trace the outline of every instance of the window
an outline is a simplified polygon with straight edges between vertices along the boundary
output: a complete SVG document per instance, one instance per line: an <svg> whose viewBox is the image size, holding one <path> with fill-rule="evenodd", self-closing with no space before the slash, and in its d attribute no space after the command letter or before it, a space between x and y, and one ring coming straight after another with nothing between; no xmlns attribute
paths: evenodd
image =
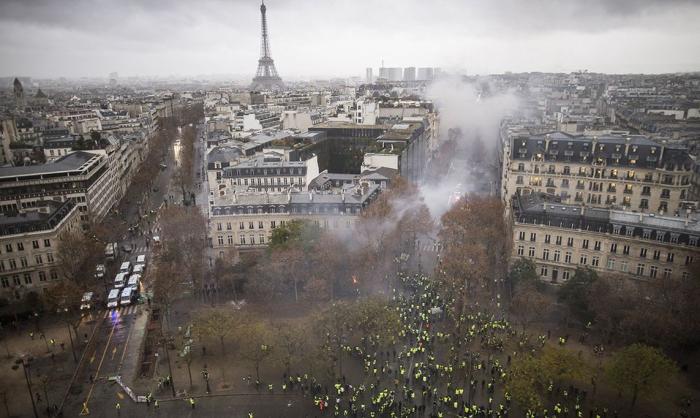
<svg viewBox="0 0 700 418"><path fill-rule="evenodd" d="M50 272L50 276L51 280L57 280L58 278L57 272L55 270L51 270Z"/></svg>
<svg viewBox="0 0 700 418"><path fill-rule="evenodd" d="M599 257L597 256L593 256L591 261L591 265L594 267L598 267L599 265Z"/></svg>
<svg viewBox="0 0 700 418"><path fill-rule="evenodd" d="M672 273L672 269L668 268L664 268L663 273L663 278L666 279L670 279Z"/></svg>
<svg viewBox="0 0 700 418"><path fill-rule="evenodd" d="M545 236L545 242L546 244L550 244L551 240L551 235L547 234Z"/></svg>
<svg viewBox="0 0 700 418"><path fill-rule="evenodd" d="M687 255L685 261L685 265L690 265L693 261L693 256Z"/></svg>
<svg viewBox="0 0 700 418"><path fill-rule="evenodd" d="M570 276L570 272L568 271L564 271L562 274L562 279L566 281L567 280L569 280Z"/></svg>
<svg viewBox="0 0 700 418"><path fill-rule="evenodd" d="M226 229L229 230L233 229L232 228L232 226L230 222L229 221L226 225Z"/></svg>
<svg viewBox="0 0 700 418"><path fill-rule="evenodd" d="M594 244L594 250L599 251L600 251L601 247L601 242L599 241L595 241Z"/></svg>
<svg viewBox="0 0 700 418"><path fill-rule="evenodd" d="M54 262L54 258L52 253L48 253L46 254L47 262L52 263Z"/></svg>
<svg viewBox="0 0 700 418"><path fill-rule="evenodd" d="M263 221L259 221L258 223L258 227L259 229L263 229L264 228L264 224Z"/></svg>
<svg viewBox="0 0 700 418"><path fill-rule="evenodd" d="M259 236L259 240L260 244L264 244L265 242L265 235L264 233L260 233Z"/></svg>
<svg viewBox="0 0 700 418"><path fill-rule="evenodd" d="M549 260L549 249L544 249L543 252L543 257L542 255L543 260Z"/></svg>
<svg viewBox="0 0 700 418"><path fill-rule="evenodd" d="M249 229L254 229L254 223L253 221L249 221L249 226L248 224Z"/></svg>
<svg viewBox="0 0 700 418"><path fill-rule="evenodd" d="M582 248L584 249L588 249L589 247L589 241L588 239L584 239L582 242Z"/></svg>
<svg viewBox="0 0 700 418"><path fill-rule="evenodd" d="M528 254L529 257L534 257L535 255L535 247L529 247Z"/></svg>
<svg viewBox="0 0 700 418"><path fill-rule="evenodd" d="M683 280L687 280L689 277L689 272L685 271L683 272L682 273L682 278Z"/></svg>
<svg viewBox="0 0 700 418"><path fill-rule="evenodd" d="M667 260L665 261L670 262L672 263L674 260L674 253L669 252L667 255Z"/></svg>
<svg viewBox="0 0 700 418"><path fill-rule="evenodd" d="M519 234L519 240L525 240L525 233L524 231L520 231Z"/></svg>
<svg viewBox="0 0 700 418"><path fill-rule="evenodd" d="M658 242L662 242L664 241L665 233L660 231L657 231L656 234L656 239Z"/></svg>
<svg viewBox="0 0 700 418"><path fill-rule="evenodd" d="M19 251L24 251L24 246L22 242L18 242L17 245L18 252Z"/></svg>
<svg viewBox="0 0 700 418"><path fill-rule="evenodd" d="M566 252L565 255L565 262L567 263L571 263L572 259L572 253L570 252Z"/></svg>
<svg viewBox="0 0 700 418"><path fill-rule="evenodd" d="M653 253L653 259L658 261L660 258L660 251L656 250L654 250Z"/></svg>
<svg viewBox="0 0 700 418"><path fill-rule="evenodd" d="M0 280L1 283L3 288L5 288L9 287L9 281L8 277L1 277Z"/></svg>
<svg viewBox="0 0 700 418"><path fill-rule="evenodd" d="M276 228L276 221L270 221L270 225L272 229Z"/></svg>
<svg viewBox="0 0 700 418"><path fill-rule="evenodd" d="M645 248L641 248L640 251L640 258L646 258L647 254L647 249Z"/></svg>
<svg viewBox="0 0 700 418"><path fill-rule="evenodd" d="M630 246L628 245L624 245L623 248L623 255L629 255L630 253Z"/></svg>
<svg viewBox="0 0 700 418"><path fill-rule="evenodd" d="M524 254L524 246L520 245L517 248L517 255L519 256L523 256Z"/></svg>
<svg viewBox="0 0 700 418"><path fill-rule="evenodd" d="M245 229L245 227L244 222L239 222L239 229L241 230Z"/></svg>
<svg viewBox="0 0 700 418"><path fill-rule="evenodd" d="M645 264L640 263L640 264L637 265L636 273L638 276L642 276L644 273L645 268Z"/></svg>
<svg viewBox="0 0 700 418"><path fill-rule="evenodd" d="M21 285L20 279L19 275L14 275L12 276L13 280L13 284L18 286Z"/></svg>
<svg viewBox="0 0 700 418"><path fill-rule="evenodd" d="M525 171L525 167L524 163L519 163L518 166L518 170L519 172L523 172Z"/></svg>
<svg viewBox="0 0 700 418"><path fill-rule="evenodd" d="M519 175L520 176L517 176L516 180L516 184L524 184L523 176Z"/></svg>
<svg viewBox="0 0 700 418"><path fill-rule="evenodd" d="M10 270L14 270L17 269L17 265L15 259L9 259L8 262Z"/></svg>
<svg viewBox="0 0 700 418"><path fill-rule="evenodd" d="M542 277L546 277L548 275L548 271L547 267L541 267L540 273Z"/></svg>
<svg viewBox="0 0 700 418"><path fill-rule="evenodd" d="M560 236L556 236L556 242L555 240L556 245L561 245L562 241L562 237Z"/></svg>
<svg viewBox="0 0 700 418"><path fill-rule="evenodd" d="M656 278L657 276L658 271L658 267L653 265L651 266L650 267L650 271L649 276L652 278Z"/></svg>
<svg viewBox="0 0 700 418"><path fill-rule="evenodd" d="M245 245L246 244L246 240L244 235L240 235L240 243L241 245Z"/></svg>
<svg viewBox="0 0 700 418"><path fill-rule="evenodd" d="M218 245L222 245L224 244L224 240L223 236L218 236Z"/></svg>
<svg viewBox="0 0 700 418"><path fill-rule="evenodd" d="M32 242L32 246L34 249L38 249L39 247L39 241L37 240L33 240Z"/></svg>
<svg viewBox="0 0 700 418"><path fill-rule="evenodd" d="M620 271L625 272L625 273L628 272L628 263L625 261L621 261L620 266Z"/></svg>
<svg viewBox="0 0 700 418"><path fill-rule="evenodd" d="M10 253L14 250L13 249L11 244L6 244L6 252Z"/></svg>
<svg viewBox="0 0 700 418"><path fill-rule="evenodd" d="M220 231L222 230L222 225L221 223L217 223L217 230Z"/></svg>
<svg viewBox="0 0 700 418"><path fill-rule="evenodd" d="M530 233L530 240L531 242L535 242L536 240L536 233Z"/></svg>
<svg viewBox="0 0 700 418"><path fill-rule="evenodd" d="M0 260L0 271L5 271L5 268L4 261Z"/></svg>
<svg viewBox="0 0 700 418"><path fill-rule="evenodd" d="M561 254L560 250L555 250L554 253L554 259L552 259L556 262L559 262L561 257L560 258Z"/></svg>
<svg viewBox="0 0 700 418"><path fill-rule="evenodd" d="M35 255L35 261L37 265L39 265L43 264L43 258L41 254L37 254L39 255Z"/></svg>
<svg viewBox="0 0 700 418"><path fill-rule="evenodd" d="M587 255L581 255L579 264L586 265L587 263Z"/></svg>
<svg viewBox="0 0 700 418"><path fill-rule="evenodd" d="M25 284L32 284L32 280L31 275L30 273L24 273L24 276L23 274Z"/></svg>
<svg viewBox="0 0 700 418"><path fill-rule="evenodd" d="M617 251L617 243L611 243L610 248L610 252L612 253L616 253Z"/></svg>
<svg viewBox="0 0 700 418"><path fill-rule="evenodd" d="M249 238L250 239L250 243L251 245L255 245L255 240L254 235L250 235Z"/></svg>
<svg viewBox="0 0 700 418"><path fill-rule="evenodd" d="M569 247L573 247L574 243L574 239L572 237L568 237L570 238L567 238L567 246Z"/></svg>
<svg viewBox="0 0 700 418"><path fill-rule="evenodd" d="M46 275L44 271L39 271L38 273L39 279L41 282L45 282L47 279Z"/></svg>
<svg viewBox="0 0 700 418"><path fill-rule="evenodd" d="M615 266L615 259L613 258L609 258L607 261L607 269L612 270L614 270Z"/></svg>
<svg viewBox="0 0 700 418"><path fill-rule="evenodd" d="M232 235L228 235L227 237L227 241L228 245L233 245L233 237Z"/></svg>

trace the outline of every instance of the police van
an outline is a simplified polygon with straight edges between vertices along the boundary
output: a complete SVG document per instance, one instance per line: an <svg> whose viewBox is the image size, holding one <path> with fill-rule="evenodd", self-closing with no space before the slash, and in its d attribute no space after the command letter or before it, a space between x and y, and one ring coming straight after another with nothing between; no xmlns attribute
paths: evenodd
<svg viewBox="0 0 700 418"><path fill-rule="evenodd" d="M126 273L121 272L116 275L114 283L114 287L116 288L120 288L124 287L125 283L126 283L128 278L128 274Z"/></svg>
<svg viewBox="0 0 700 418"><path fill-rule="evenodd" d="M111 309L112 308L116 308L119 304L120 289L115 288L109 291L107 302L107 308Z"/></svg>
<svg viewBox="0 0 700 418"><path fill-rule="evenodd" d="M121 306L127 306L131 304L134 299L135 292L134 292L132 287L131 287L126 286L121 292L120 303Z"/></svg>

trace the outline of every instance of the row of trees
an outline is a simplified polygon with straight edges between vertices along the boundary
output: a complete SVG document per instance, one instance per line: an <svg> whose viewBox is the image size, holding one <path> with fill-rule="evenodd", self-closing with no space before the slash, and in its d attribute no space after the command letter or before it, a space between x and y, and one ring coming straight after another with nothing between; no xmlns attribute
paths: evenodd
<svg viewBox="0 0 700 418"><path fill-rule="evenodd" d="M700 282L695 278L700 277L700 270L697 262L690 268L695 270L690 279L671 278L657 279L649 281L634 281L624 276L614 275L599 275L591 269L578 269L574 275L560 290L559 298L569 309L573 317L585 323L591 321L609 339L617 339L628 342L641 341L652 345L671 348L695 349L700 343L700 325L695 319L700 313L697 301L700 296Z"/></svg>
<svg viewBox="0 0 700 418"><path fill-rule="evenodd" d="M677 366L658 349L641 344L633 344L616 352L602 367L602 373L584 357L562 347L545 346L539 355L527 354L514 360L511 369L507 375L506 388L516 402L526 409L539 410L543 407L554 388L564 388L572 384L587 384L590 380L594 385L607 383L619 393L629 397L631 411L640 396L651 397L663 391L677 371Z"/></svg>
<svg viewBox="0 0 700 418"><path fill-rule="evenodd" d="M375 336L372 343L378 343L398 325L399 319L395 310L390 309L386 301L376 298L364 298L359 300L337 302L302 320L266 321L248 311L229 308L210 308L199 311L194 317L192 325L202 344L218 346L224 358L234 351L238 357L249 362L254 369L259 381L261 369L270 360L283 367L288 376L294 372L310 371L331 380L343 374L343 360L347 354L342 347L349 344L370 345L368 337ZM226 366L221 369L222 379L226 379Z"/></svg>

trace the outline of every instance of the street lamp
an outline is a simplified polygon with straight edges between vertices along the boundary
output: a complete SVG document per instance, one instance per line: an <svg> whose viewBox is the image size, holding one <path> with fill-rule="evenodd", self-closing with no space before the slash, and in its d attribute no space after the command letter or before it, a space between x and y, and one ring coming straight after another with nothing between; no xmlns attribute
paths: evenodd
<svg viewBox="0 0 700 418"><path fill-rule="evenodd" d="M28 356L17 359L12 367L13 370L17 370L21 364L23 369L25 378L27 385L28 391L32 405L33 411L35 418L39 418L36 407L32 391L30 377L30 367L33 360L32 356Z"/></svg>
<svg viewBox="0 0 700 418"><path fill-rule="evenodd" d="M206 384L206 393L208 394L210 393L209 378L209 374L207 369L207 365L205 363L203 370L201 371L203 379L205 380Z"/></svg>
<svg viewBox="0 0 700 418"><path fill-rule="evenodd" d="M77 359L74 347L70 325L70 324L67 317L69 310L68 308L62 308L57 309L57 314L62 312L66 315L65 319L66 325L67 323L67 328L70 341L72 354L75 362L77 363Z"/></svg>

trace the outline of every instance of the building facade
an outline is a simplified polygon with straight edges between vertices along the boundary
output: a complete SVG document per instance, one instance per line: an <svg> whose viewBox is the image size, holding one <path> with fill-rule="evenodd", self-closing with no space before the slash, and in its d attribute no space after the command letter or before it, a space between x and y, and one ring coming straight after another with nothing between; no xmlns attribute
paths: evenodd
<svg viewBox="0 0 700 418"><path fill-rule="evenodd" d="M211 246L222 257L226 251L234 248L241 250L262 248L267 245L273 230L293 220L306 220L316 223L319 227L340 232L344 231L349 232L359 216L379 194L381 188L374 184L365 183L337 192L318 193L314 192L262 193L247 194L235 193L214 199L209 220L209 237Z"/></svg>
<svg viewBox="0 0 700 418"><path fill-rule="evenodd" d="M60 240L63 234L72 233L80 230L80 221L78 205L69 200L61 202L51 201L38 202L36 206L30 209L24 209L13 215L0 215L0 295L10 300L19 300L28 292L44 288L59 279L57 251L61 244Z"/></svg>
<svg viewBox="0 0 700 418"><path fill-rule="evenodd" d="M655 215L563 204L550 196L538 193L522 196L516 196L512 199L513 221L513 257L525 257L535 262L541 278L552 283L562 283L571 278L577 267L589 267L601 273L623 275L638 279L655 280L674 278L689 278L693 264L700 262L700 219L688 213L686 217L664 217Z"/></svg>
<svg viewBox="0 0 700 418"><path fill-rule="evenodd" d="M663 214L677 214L694 205L690 196L693 163L686 149L676 146L660 144L638 135L608 135L597 137L576 136L560 132L527 136L516 136L507 139L504 153L501 192L505 204L517 193L543 192L558 196L563 203Z"/></svg>

